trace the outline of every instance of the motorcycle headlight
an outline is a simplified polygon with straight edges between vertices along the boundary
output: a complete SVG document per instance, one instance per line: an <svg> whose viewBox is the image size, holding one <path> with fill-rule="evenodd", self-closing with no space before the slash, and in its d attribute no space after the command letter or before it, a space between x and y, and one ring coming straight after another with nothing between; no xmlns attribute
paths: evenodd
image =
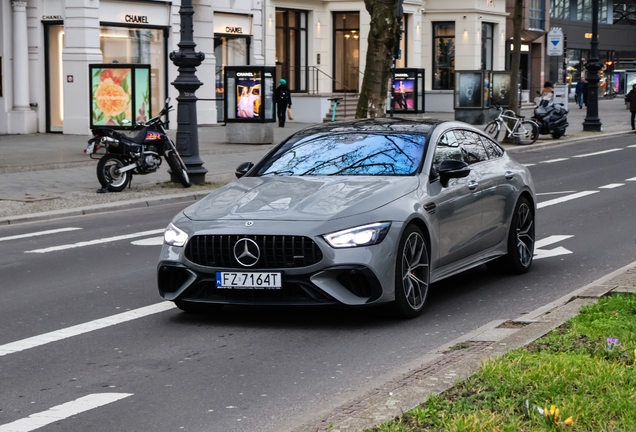
<svg viewBox="0 0 636 432"><path fill-rule="evenodd" d="M188 239L188 234L174 225L174 224L170 223L166 229L164 233L164 243L171 246L183 247Z"/></svg>
<svg viewBox="0 0 636 432"><path fill-rule="evenodd" d="M323 237L332 248L347 248L379 244L385 237L388 232L392 222L379 222L323 235Z"/></svg>

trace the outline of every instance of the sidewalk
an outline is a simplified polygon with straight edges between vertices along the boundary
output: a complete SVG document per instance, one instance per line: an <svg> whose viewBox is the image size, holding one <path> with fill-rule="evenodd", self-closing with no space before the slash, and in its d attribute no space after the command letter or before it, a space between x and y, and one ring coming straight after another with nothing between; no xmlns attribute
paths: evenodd
<svg viewBox="0 0 636 432"><path fill-rule="evenodd" d="M175 199L195 199L211 189L234 179L234 170L242 162L258 160L275 145L239 145L226 143L226 130L222 125L199 128L199 142L200 156L208 173L205 180L210 184L184 189L179 186L167 187L165 183L169 179L167 163L163 165L157 172L149 175L133 177L132 187L120 193L96 194L96 190L100 187L95 172L97 161L90 159L83 151L89 136L46 134L0 136L0 224L15 223L17 215L40 213L40 218L61 216L60 212L67 209L90 208L94 211L106 211L123 202L150 203L154 198L169 195ZM604 131L600 133L582 131L582 124L587 111L570 104L569 125L567 135L555 141L548 135L544 135L532 146L504 145L511 153L539 147L543 144L551 144L583 139L604 137L616 133L630 133L629 115L622 99L599 100L599 111ZM289 122L285 128L274 127L276 144L291 134L312 124ZM409 118L434 118L442 120L454 120L454 113L427 112ZM529 117L533 114L531 109L522 111L522 115ZM34 218L21 218L26 221Z"/></svg>

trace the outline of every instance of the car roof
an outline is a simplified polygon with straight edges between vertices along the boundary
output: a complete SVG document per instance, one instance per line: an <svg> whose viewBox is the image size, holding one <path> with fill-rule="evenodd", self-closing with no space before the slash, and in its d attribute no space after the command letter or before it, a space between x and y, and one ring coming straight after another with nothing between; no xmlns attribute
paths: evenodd
<svg viewBox="0 0 636 432"><path fill-rule="evenodd" d="M397 117L386 117L384 118L362 119L347 121L327 123L306 128L296 133L295 135L307 135L327 133L356 132L382 132L405 133L426 134L445 121L430 119L409 119Z"/></svg>

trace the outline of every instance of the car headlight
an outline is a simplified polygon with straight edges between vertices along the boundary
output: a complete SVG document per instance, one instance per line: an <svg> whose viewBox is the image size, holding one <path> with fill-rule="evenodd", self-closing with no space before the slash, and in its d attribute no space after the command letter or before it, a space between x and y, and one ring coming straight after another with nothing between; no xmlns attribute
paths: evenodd
<svg viewBox="0 0 636 432"><path fill-rule="evenodd" d="M176 246L180 247L184 246L188 238L188 234L174 225L174 224L170 223L166 229L164 233L164 243L171 246Z"/></svg>
<svg viewBox="0 0 636 432"><path fill-rule="evenodd" d="M332 248L345 248L374 245L382 242L388 232L392 222L378 222L328 234L323 235L323 237L329 244Z"/></svg>

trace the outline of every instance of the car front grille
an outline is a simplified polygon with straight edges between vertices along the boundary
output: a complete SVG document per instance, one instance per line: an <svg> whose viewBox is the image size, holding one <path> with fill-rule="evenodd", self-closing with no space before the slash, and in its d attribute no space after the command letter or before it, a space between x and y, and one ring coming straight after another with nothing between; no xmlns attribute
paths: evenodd
<svg viewBox="0 0 636 432"><path fill-rule="evenodd" d="M186 259L198 265L221 268L243 269L247 268L236 261L234 254L234 246L239 239L246 238L253 240L258 245L260 252L260 257L257 263L249 268L253 269L298 268L314 265L322 260L323 256L321 250L311 238L300 236L248 235L195 235L189 241L186 247L185 254Z"/></svg>

